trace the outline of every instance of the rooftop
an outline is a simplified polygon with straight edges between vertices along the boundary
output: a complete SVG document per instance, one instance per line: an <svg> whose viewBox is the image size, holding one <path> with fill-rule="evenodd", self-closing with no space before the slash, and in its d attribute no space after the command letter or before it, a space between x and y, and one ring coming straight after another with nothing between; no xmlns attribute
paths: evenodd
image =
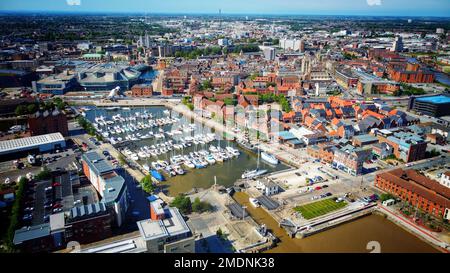
<svg viewBox="0 0 450 273"><path fill-rule="evenodd" d="M108 163L104 157L95 151L92 151L82 154L82 158L94 172L98 175L104 174L110 172L114 170L112 166Z"/></svg>
<svg viewBox="0 0 450 273"><path fill-rule="evenodd" d="M141 235L145 240L153 240L158 238L162 238L174 236L190 232L190 230L185 221L180 213L177 208L169 208L168 211L169 217L163 220L153 220L149 219L137 222Z"/></svg>
<svg viewBox="0 0 450 273"><path fill-rule="evenodd" d="M436 96L434 96L417 98L416 100L422 102L427 102L435 104L446 104L450 103L450 96L440 95Z"/></svg>
<svg viewBox="0 0 450 273"><path fill-rule="evenodd" d="M15 233L13 241L15 245L22 243L26 241L32 240L37 238L41 238L50 235L50 230L51 230L49 222L44 224L27 227L24 227L15 231Z"/></svg>
<svg viewBox="0 0 450 273"><path fill-rule="evenodd" d="M48 134L35 136L9 140L4 141L0 141L0 154L6 153L15 150L20 150L31 149L37 147L41 145L49 144L57 142L64 142L65 140L61 133L51 133L53 134Z"/></svg>

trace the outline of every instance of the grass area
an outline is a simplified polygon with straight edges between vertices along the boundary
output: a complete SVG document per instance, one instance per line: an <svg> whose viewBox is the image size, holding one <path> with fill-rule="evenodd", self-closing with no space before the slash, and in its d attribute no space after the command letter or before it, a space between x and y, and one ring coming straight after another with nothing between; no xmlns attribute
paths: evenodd
<svg viewBox="0 0 450 273"><path fill-rule="evenodd" d="M344 201L340 201L342 202L336 203L334 198L329 198L331 199L326 199L317 201L315 202L300 206L294 208L294 210L300 212L304 218L308 220L317 217L339 209L344 207L348 204Z"/></svg>

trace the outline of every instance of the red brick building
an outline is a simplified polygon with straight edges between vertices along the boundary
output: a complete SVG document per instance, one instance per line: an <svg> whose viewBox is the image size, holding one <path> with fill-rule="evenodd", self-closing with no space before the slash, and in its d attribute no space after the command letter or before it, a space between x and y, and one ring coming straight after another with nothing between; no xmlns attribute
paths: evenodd
<svg viewBox="0 0 450 273"><path fill-rule="evenodd" d="M332 143L319 143L315 145L311 145L307 146L307 154L313 157L321 160L321 162L332 164L334 157L334 149L335 145Z"/></svg>
<svg viewBox="0 0 450 273"><path fill-rule="evenodd" d="M403 64L401 68L396 67L392 68L388 71L390 79L398 82L411 83L433 83L435 79L434 72L421 68L418 64L407 63L405 67Z"/></svg>
<svg viewBox="0 0 450 273"><path fill-rule="evenodd" d="M134 85L131 89L132 93L132 97L151 97L153 94L153 89L152 85L148 84L141 84L137 85Z"/></svg>
<svg viewBox="0 0 450 273"><path fill-rule="evenodd" d="M39 111L32 115L28 117L28 124L31 135L33 136L60 132L64 136L68 136L68 126L67 119L64 113L60 112L60 111L56 109L52 111L45 111L43 112Z"/></svg>
<svg viewBox="0 0 450 273"><path fill-rule="evenodd" d="M449 217L448 211L450 207L450 189L440 184L436 181L430 179L418 173L414 170L395 169L384 173L377 174L375 182L375 186L399 198L424 211L437 217Z"/></svg>

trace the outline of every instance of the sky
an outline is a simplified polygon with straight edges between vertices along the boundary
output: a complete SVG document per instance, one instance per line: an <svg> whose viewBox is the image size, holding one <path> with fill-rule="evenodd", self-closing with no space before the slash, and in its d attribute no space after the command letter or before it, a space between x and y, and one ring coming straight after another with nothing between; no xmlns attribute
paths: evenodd
<svg viewBox="0 0 450 273"><path fill-rule="evenodd" d="M361 15L384 16L431 16L450 17L450 0L0 0L0 11L35 11L56 12L60 11L69 12L133 12L191 14L201 13L216 14L220 8L223 14L277 14L300 15Z"/></svg>

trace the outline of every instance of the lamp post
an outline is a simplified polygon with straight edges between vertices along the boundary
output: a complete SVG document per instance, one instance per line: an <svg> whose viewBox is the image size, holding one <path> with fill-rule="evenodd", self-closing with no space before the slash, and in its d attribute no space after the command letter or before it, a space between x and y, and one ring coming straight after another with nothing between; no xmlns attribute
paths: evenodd
<svg viewBox="0 0 450 273"><path fill-rule="evenodd" d="M245 208L247 208L247 206L242 206L243 212L243 216L242 220L244 220L245 216Z"/></svg>

